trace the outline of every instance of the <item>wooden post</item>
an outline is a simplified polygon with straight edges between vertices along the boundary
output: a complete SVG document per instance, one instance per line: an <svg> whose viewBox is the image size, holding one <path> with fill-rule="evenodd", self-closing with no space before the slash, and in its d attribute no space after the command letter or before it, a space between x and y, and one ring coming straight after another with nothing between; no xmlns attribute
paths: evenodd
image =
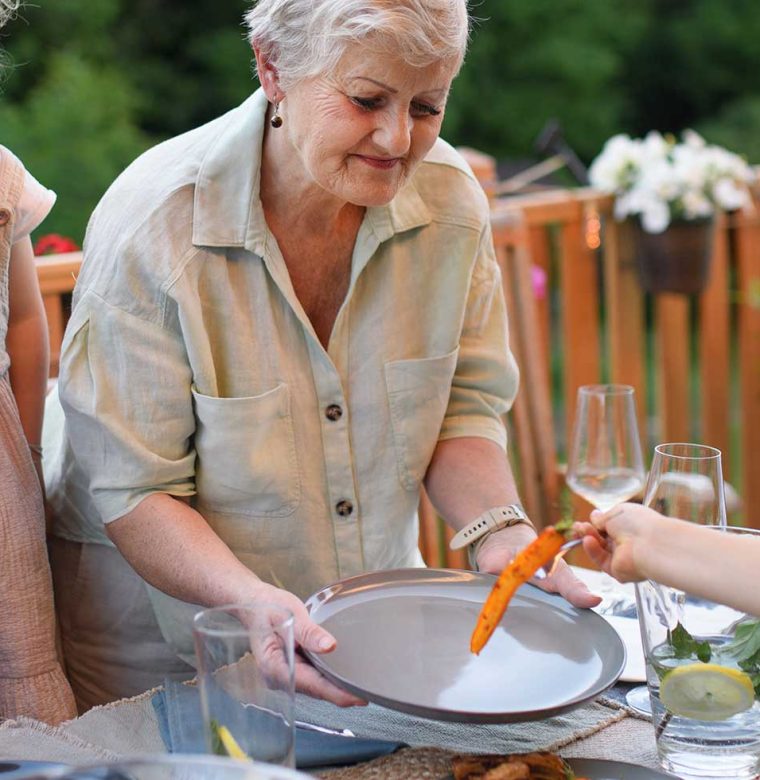
<svg viewBox="0 0 760 780"><path fill-rule="evenodd" d="M655 296L656 361L656 373L658 380L658 409L661 422L660 442L687 442L692 440L690 420L691 416L691 406L689 392L690 383L689 312L689 299L683 295L671 293L663 293Z"/></svg>
<svg viewBox="0 0 760 780"><path fill-rule="evenodd" d="M736 222L737 228L737 263L739 294L738 327L741 405L742 499L746 514L745 521L748 526L760 528L760 469L757 464L760 450L760 224L756 218L738 217Z"/></svg>
<svg viewBox="0 0 760 780"><path fill-rule="evenodd" d="M728 279L728 242L727 219L721 214L716 220L709 283L699 300L700 323L699 330L699 353L701 397L702 441L721 450L724 474L730 474L729 398L730 364L730 309Z"/></svg>
<svg viewBox="0 0 760 780"><path fill-rule="evenodd" d="M635 390L640 439L646 462L650 445L648 438L648 410L646 393L644 300L633 260L633 249L627 225L617 223L610 217L605 225L604 250L604 273L608 347L610 362L610 378L613 383L631 385Z"/></svg>

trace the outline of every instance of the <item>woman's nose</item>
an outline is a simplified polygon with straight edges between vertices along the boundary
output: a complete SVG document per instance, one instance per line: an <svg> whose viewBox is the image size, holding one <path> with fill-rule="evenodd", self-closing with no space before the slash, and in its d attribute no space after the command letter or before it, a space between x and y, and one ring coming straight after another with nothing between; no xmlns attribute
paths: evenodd
<svg viewBox="0 0 760 780"><path fill-rule="evenodd" d="M402 157L409 151L412 128L412 119L407 111L385 113L375 131L373 140L389 157Z"/></svg>

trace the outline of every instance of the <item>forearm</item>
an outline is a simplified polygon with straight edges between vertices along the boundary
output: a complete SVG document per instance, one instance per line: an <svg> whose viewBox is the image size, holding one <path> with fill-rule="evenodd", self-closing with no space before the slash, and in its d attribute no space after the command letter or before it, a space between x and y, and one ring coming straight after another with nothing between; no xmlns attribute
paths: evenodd
<svg viewBox="0 0 760 780"><path fill-rule="evenodd" d="M16 320L9 324L7 339L7 347L11 360L9 375L12 389L18 407L22 428L27 439L31 444L38 445L41 439L42 424L49 366L48 339L44 311L21 320Z"/></svg>
<svg viewBox="0 0 760 780"><path fill-rule="evenodd" d="M256 575L243 565L215 533L200 514L184 502L165 494L154 494L144 500L128 514L106 526L107 533L130 564L146 581L160 590L184 601L209 606L253 601L253 592L262 584Z"/></svg>
<svg viewBox="0 0 760 780"><path fill-rule="evenodd" d="M438 442L426 475L425 486L432 503L450 525L457 530L489 509L519 502L519 496L506 454L497 444L487 439L476 437L463 437Z"/></svg>
<svg viewBox="0 0 760 780"><path fill-rule="evenodd" d="M19 411L22 427L27 440L35 446L40 442L44 404L49 368L49 348L46 316L37 278L37 274L31 242L28 236L12 245L8 281L9 311L6 347L11 360L10 381Z"/></svg>
<svg viewBox="0 0 760 780"><path fill-rule="evenodd" d="M672 518L662 518L649 529L634 549L637 567L644 577L704 598L728 605L760 617L760 539L717 531Z"/></svg>

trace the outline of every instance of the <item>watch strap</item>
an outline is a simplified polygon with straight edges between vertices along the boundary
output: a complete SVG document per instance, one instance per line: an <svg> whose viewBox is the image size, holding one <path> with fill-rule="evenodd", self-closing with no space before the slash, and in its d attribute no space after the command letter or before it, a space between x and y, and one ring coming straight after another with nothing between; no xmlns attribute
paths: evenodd
<svg viewBox="0 0 760 780"><path fill-rule="evenodd" d="M457 532L451 540L449 544L450 549L455 550L460 549L476 542L487 534L519 524L525 524L534 527L522 508L516 504L512 504L489 509Z"/></svg>

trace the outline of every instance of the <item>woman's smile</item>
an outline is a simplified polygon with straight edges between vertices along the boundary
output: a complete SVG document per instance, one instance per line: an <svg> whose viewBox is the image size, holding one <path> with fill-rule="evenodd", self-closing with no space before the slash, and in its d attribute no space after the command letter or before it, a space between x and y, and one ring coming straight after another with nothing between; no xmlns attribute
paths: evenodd
<svg viewBox="0 0 760 780"><path fill-rule="evenodd" d="M389 170L393 168L402 161L399 157L390 158L383 158L357 154L353 155L358 159L371 167L382 170Z"/></svg>

